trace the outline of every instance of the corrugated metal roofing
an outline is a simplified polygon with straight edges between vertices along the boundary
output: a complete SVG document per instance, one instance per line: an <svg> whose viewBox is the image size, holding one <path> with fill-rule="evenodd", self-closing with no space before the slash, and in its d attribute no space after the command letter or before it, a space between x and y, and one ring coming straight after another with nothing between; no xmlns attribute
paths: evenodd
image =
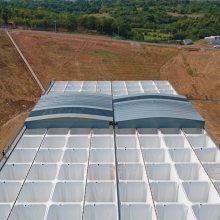
<svg viewBox="0 0 220 220"><path fill-rule="evenodd" d="M204 121L200 115L195 110L185 97L177 94L170 84L166 81L115 81L103 84L96 81L82 82L56 82L50 86L49 90L38 102L26 121L26 125L30 128L37 127L55 127L59 126L64 127L105 127L111 124L118 124L119 127L150 127L154 127L158 128L163 127L204 127ZM76 92L74 89L80 85L83 89L84 85L87 89L93 86L92 90L86 92L82 90ZM111 96L99 91L105 91L106 87L110 88ZM174 92L171 93L161 92L168 89ZM50 93L49 91L56 91L55 93Z"/></svg>
<svg viewBox="0 0 220 220"><path fill-rule="evenodd" d="M63 93L57 94L45 95L41 98L30 114L28 119L26 121L26 126L30 128L43 127L55 127L59 126L64 127L108 127L109 123L113 121L112 100L110 95L91 93Z"/></svg>
<svg viewBox="0 0 220 220"><path fill-rule="evenodd" d="M130 95L117 97L114 97L113 102L115 103L128 101L137 100L156 99L160 99L167 100L165 99L172 100L187 101L187 98L184 96L179 95L165 94L152 93L148 94L139 93L139 94Z"/></svg>
<svg viewBox="0 0 220 220"><path fill-rule="evenodd" d="M112 109L112 99L110 95L100 94L89 92L77 93L79 92L75 92L71 93L65 93L46 95L42 96L41 98L33 110L45 109L45 108L57 106L73 106L71 105L80 106L89 106L98 108L103 109Z"/></svg>
<svg viewBox="0 0 220 220"><path fill-rule="evenodd" d="M132 127L138 128L139 127L159 128L163 127L170 128L175 127L179 128L186 127L204 127L204 122L203 118L199 115L193 107L191 103L187 101L184 97L162 96L157 96L151 95L150 97L146 96L134 96L130 98L128 97L114 101L114 111L115 121L119 128Z"/></svg>

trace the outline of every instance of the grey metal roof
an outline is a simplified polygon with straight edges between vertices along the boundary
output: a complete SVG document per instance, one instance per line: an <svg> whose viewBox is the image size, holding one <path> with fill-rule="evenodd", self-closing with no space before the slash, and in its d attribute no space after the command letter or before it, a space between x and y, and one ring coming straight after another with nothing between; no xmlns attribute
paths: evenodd
<svg viewBox="0 0 220 220"><path fill-rule="evenodd" d="M33 110L36 111L34 110L44 109L49 107L64 106L64 105L69 106L67 105L73 106L71 105L80 106L91 106L103 109L112 109L112 99L110 95L100 94L88 92L78 93L80 92L76 92L74 93L61 93L46 95L42 96Z"/></svg>
<svg viewBox="0 0 220 220"><path fill-rule="evenodd" d="M140 93L139 94L129 95L117 97L114 97L113 102L115 103L128 101L137 100L154 99L164 99L182 101L187 101L187 98L184 96L180 95L166 94L150 93L146 94Z"/></svg>
<svg viewBox="0 0 220 220"><path fill-rule="evenodd" d="M196 111L186 97L175 94L149 93L143 93L121 96L108 95L96 92L84 92L58 93L48 93L41 97L26 121L26 126L32 128L71 127L87 127L91 128L100 127L107 127L111 124L117 124L119 128L136 128L140 127L159 128L181 128L185 127L204 128L204 120Z"/></svg>
<svg viewBox="0 0 220 220"><path fill-rule="evenodd" d="M113 120L112 99L110 95L99 94L95 93L70 93L72 94L64 93L59 94L45 95L41 97L41 98L30 114L26 122L26 126L30 128L37 127L54 127L59 126L70 127L108 127L110 122L114 121Z"/></svg>
<svg viewBox="0 0 220 220"><path fill-rule="evenodd" d="M114 113L115 121L119 128L148 127L155 128L162 128L164 127L169 128L173 127L177 128L188 127L204 127L204 120L195 110L190 102L186 100L186 98L182 96L171 96L153 95L148 96L147 95L141 96L135 96L122 98L114 100Z"/></svg>

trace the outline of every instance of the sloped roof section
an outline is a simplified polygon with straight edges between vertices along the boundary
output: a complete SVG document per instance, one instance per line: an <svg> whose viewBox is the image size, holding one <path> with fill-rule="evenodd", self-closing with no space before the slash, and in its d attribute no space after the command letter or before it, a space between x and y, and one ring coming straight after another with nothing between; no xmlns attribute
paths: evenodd
<svg viewBox="0 0 220 220"><path fill-rule="evenodd" d="M64 93L59 94L45 95L41 97L41 98L30 114L28 118L25 123L28 128L41 128L48 127L46 128L59 127L91 127L89 128L98 127L108 127L110 122L114 121L113 120L112 99L110 95L99 94L95 93L70 93L72 94Z"/></svg>
<svg viewBox="0 0 220 220"><path fill-rule="evenodd" d="M204 120L196 111L186 97L177 94L157 93L151 89L149 93L141 93L129 94L117 96L104 94L98 90L95 92L91 92L80 91L46 93L39 101L31 113L26 121L26 126L29 128L46 128L61 127L96 128L102 128L107 127L111 124L115 124L120 128L183 128L185 127L204 128ZM121 88L118 84L117 89ZM159 83L158 86L162 86Z"/></svg>
<svg viewBox="0 0 220 220"><path fill-rule="evenodd" d="M178 95L166 94L150 93L146 94L140 93L139 94L129 95L117 97L114 98L113 102L116 103L128 101L137 100L156 99L154 100L160 99L164 99L164 100L168 99L180 101L187 101L187 98L184 96Z"/></svg>
<svg viewBox="0 0 220 220"><path fill-rule="evenodd" d="M183 96L175 95L161 95L152 94L148 95L143 95L129 96L117 98L113 100L114 106L114 112L115 122L119 128L180 128L189 127L200 128L204 128L204 120L196 111L193 107L191 103Z"/></svg>

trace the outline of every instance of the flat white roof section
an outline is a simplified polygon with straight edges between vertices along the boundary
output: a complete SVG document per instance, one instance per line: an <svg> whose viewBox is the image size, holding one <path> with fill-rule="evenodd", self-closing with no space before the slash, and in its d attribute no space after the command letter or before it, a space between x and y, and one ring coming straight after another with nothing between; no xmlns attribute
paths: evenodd
<svg viewBox="0 0 220 220"><path fill-rule="evenodd" d="M115 124L99 128L89 127L85 128L68 127L50 128L24 128L14 142L10 150L5 156L1 163L0 174L0 220L106 220L220 220L220 152L216 145L203 128L129 128L121 129ZM143 82L148 86L148 81L83 82L55 82L51 87L66 86L110 86L110 87L123 85L137 87ZM149 85L169 84L168 82L150 81ZM43 96L54 96L56 92L50 92ZM60 95L65 93L65 89L58 94ZM131 97L127 92L127 100ZM178 94L172 94L178 99Z"/></svg>
<svg viewBox="0 0 220 220"><path fill-rule="evenodd" d="M177 93L172 86L168 81L152 81L145 80L141 81L56 81L51 84L51 86L47 92L47 94L57 93L61 93L90 92L94 93L112 95L116 97L121 96L132 95L141 93L148 94L154 93L159 94L172 94L176 95Z"/></svg>

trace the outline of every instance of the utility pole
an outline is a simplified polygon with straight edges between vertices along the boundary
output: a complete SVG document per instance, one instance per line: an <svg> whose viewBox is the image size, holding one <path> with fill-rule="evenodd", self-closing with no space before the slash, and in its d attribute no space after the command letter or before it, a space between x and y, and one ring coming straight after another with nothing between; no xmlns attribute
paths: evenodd
<svg viewBox="0 0 220 220"><path fill-rule="evenodd" d="M54 24L54 30L56 34L57 31L57 21L55 19Z"/></svg>

